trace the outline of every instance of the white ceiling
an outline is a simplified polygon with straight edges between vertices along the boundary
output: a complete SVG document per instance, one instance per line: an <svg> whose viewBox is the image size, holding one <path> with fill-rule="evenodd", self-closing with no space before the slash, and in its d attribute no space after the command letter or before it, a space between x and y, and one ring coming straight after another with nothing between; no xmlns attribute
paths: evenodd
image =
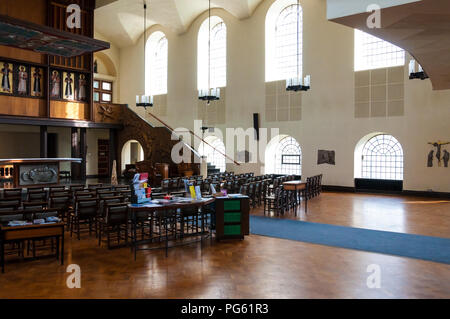
<svg viewBox="0 0 450 319"><path fill-rule="evenodd" d="M108 40L121 47L134 45L143 32L143 0L105 0L101 1L97 1L97 8L95 12L95 28L97 32L105 36ZM147 13L147 27L158 24L163 26L179 34L186 32L190 25L197 17L208 9L208 0L146 0L148 8ZM223 8L238 19L242 19L250 17L259 3L264 0L212 0L211 3L212 8Z"/></svg>
<svg viewBox="0 0 450 319"><path fill-rule="evenodd" d="M369 29L367 26L367 20L369 13L363 13L345 16L340 18L334 19L332 21L364 31L394 44L404 49L412 55L423 68L429 76L434 90L445 90L450 89L450 0L422 0L417 2L384 8L381 12L382 22L382 28L377 28Z"/></svg>

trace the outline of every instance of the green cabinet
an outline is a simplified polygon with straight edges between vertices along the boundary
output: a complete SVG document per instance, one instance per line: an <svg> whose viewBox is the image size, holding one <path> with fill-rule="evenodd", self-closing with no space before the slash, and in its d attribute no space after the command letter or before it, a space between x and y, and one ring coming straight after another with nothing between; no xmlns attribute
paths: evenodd
<svg viewBox="0 0 450 319"><path fill-rule="evenodd" d="M216 236L217 240L238 239L244 239L245 235L249 235L249 218L250 204L248 196L242 196L237 198L216 198Z"/></svg>

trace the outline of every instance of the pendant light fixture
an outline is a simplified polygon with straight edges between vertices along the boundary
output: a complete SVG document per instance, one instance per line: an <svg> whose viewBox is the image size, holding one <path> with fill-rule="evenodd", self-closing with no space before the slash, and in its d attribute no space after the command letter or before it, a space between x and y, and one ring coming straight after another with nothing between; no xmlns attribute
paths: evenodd
<svg viewBox="0 0 450 319"><path fill-rule="evenodd" d="M307 91L310 89L311 81L311 76L307 75L303 81L302 75L300 71L300 5L299 0L297 0L297 76L293 78L286 79L286 91Z"/></svg>
<svg viewBox="0 0 450 319"><path fill-rule="evenodd" d="M418 66L418 70L416 73L416 61L414 60L410 60L409 67L409 79L414 80L412 79L417 79L424 80L429 78L429 77L423 69L421 65L419 63Z"/></svg>
<svg viewBox="0 0 450 319"><path fill-rule="evenodd" d="M146 94L142 95L137 95L136 98L136 106L139 107L144 107L145 109L148 107L153 107L153 96L145 95ZM146 35L147 25L147 5L145 1L144 2L144 88L145 86L145 81L147 69L146 68L146 43L147 39ZM145 87L144 90L145 92Z"/></svg>
<svg viewBox="0 0 450 319"><path fill-rule="evenodd" d="M211 0L209 0L209 7L208 12L209 16L208 23L209 21L208 30L208 88L206 89L200 89L199 92L199 100L206 101L208 106L209 104L210 106L211 101L220 100L220 88L211 88Z"/></svg>

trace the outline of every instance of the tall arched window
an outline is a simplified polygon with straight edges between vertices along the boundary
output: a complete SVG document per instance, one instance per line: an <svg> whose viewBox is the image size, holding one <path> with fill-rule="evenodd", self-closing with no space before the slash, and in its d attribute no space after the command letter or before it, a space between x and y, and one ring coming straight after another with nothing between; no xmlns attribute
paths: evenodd
<svg viewBox="0 0 450 319"><path fill-rule="evenodd" d="M355 71L359 71L372 69L392 67L397 66L401 66L405 64L405 51L402 49L388 42L364 32L355 29Z"/></svg>
<svg viewBox="0 0 450 319"><path fill-rule="evenodd" d="M278 0L272 5L267 14L266 21L266 82L275 81L302 76L303 71L302 67L303 29L303 13L301 5L298 4L297 0Z"/></svg>
<svg viewBox="0 0 450 319"><path fill-rule="evenodd" d="M402 147L396 138L390 135L380 134L373 137L365 143L362 152L362 178L371 179L398 180L403 180L403 152Z"/></svg>
<svg viewBox="0 0 450 319"><path fill-rule="evenodd" d="M213 88L226 87L226 69L227 47L227 30L224 22L219 16L212 16L211 18L207 18L202 24L199 31L198 40L198 89L203 89L208 88L209 74L208 66L210 70L210 87ZM209 29L211 26L210 63L209 62Z"/></svg>
<svg viewBox="0 0 450 319"><path fill-rule="evenodd" d="M302 155L301 148L298 142L292 137L289 136L282 139L279 143L276 152L275 169L275 173L278 174L297 175L301 175L302 159Z"/></svg>
<svg viewBox="0 0 450 319"><path fill-rule="evenodd" d="M167 94L167 85L168 63L168 40L163 32L157 31L150 36L147 42L146 71L146 95L158 95Z"/></svg>
<svg viewBox="0 0 450 319"><path fill-rule="evenodd" d="M213 165L222 172L226 172L226 159L224 155L226 150L223 141L218 138L213 136L209 136L204 139L208 144L202 142L199 147L199 155L207 157L207 162Z"/></svg>

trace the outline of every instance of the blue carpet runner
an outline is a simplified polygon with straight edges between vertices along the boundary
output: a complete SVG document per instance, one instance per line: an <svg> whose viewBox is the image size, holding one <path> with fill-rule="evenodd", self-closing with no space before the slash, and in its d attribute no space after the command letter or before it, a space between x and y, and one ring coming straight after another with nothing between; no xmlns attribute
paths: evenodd
<svg viewBox="0 0 450 319"><path fill-rule="evenodd" d="M393 255L443 263L450 264L450 238L443 238L409 234L364 229L291 220L270 218L258 216L250 216L250 230L251 234L259 235L323 245Z"/></svg>

